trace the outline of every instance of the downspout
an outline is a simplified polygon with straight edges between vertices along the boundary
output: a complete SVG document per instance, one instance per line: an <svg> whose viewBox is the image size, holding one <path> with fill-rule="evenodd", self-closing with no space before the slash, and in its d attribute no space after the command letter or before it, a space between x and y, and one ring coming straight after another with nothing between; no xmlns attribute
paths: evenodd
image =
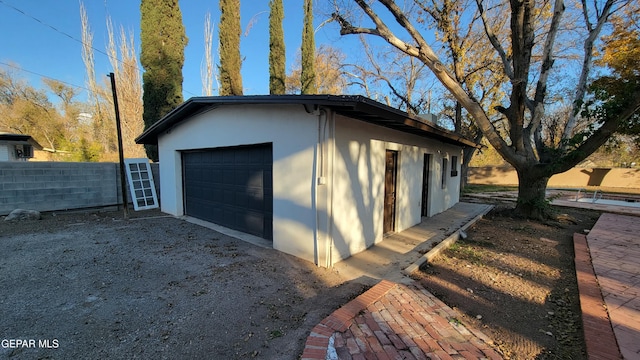
<svg viewBox="0 0 640 360"><path fill-rule="evenodd" d="M322 232L320 228L321 221L320 217L321 215L318 206L325 202L323 202L319 193L319 186L326 184L326 180L324 167L325 151L323 127L323 122L326 129L327 115L326 110L320 109L318 112L318 129L316 167L316 178L314 179L315 227L314 231L315 241L315 262L317 266L324 266L320 263L321 258L320 254L322 249L321 245L321 241L326 240L321 236ZM326 258L325 260L325 268L326 266Z"/></svg>
<svg viewBox="0 0 640 360"><path fill-rule="evenodd" d="M329 239L327 246L327 261L328 267L333 267L332 251L334 246L333 225L334 224L333 217L333 203L334 178L335 180L334 172L334 168L336 152L335 141L335 111L330 111L330 140L328 148L331 150L330 157L329 178L328 200L327 209L328 228L327 233Z"/></svg>
<svg viewBox="0 0 640 360"><path fill-rule="evenodd" d="M333 223L332 219L333 209L333 163L335 154L334 133L334 113L330 110L320 109L318 116L318 140L317 171L315 185L315 205L316 227L315 231L316 245L316 265L328 268L332 266L333 230Z"/></svg>

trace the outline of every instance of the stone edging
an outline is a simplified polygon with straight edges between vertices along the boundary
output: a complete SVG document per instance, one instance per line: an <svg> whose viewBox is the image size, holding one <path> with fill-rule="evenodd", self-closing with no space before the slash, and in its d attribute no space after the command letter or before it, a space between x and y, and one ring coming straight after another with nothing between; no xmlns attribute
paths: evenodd
<svg viewBox="0 0 640 360"><path fill-rule="evenodd" d="M408 276L409 276L416 271L425 263L433 260L439 253L448 248L452 245L459 240L461 232L465 231L474 224L486 215L490 211L495 207L491 205L486 209L448 237L442 241L436 246L422 256L416 261L403 270L403 273Z"/></svg>

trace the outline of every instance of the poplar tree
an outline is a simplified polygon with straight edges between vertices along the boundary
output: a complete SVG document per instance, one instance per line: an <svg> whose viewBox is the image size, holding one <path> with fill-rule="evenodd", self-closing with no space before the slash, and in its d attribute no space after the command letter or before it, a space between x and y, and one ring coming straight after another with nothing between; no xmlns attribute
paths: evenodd
<svg viewBox="0 0 640 360"><path fill-rule="evenodd" d="M304 22L302 39L301 60L301 94L317 94L315 67L315 46L313 20L313 9L312 0L304 0Z"/></svg>
<svg viewBox="0 0 640 360"><path fill-rule="evenodd" d="M143 75L143 118L146 129L183 102L182 89L183 76L182 69L184 62L184 49L188 42L185 32L178 0L141 0L141 52L140 61L145 71ZM145 149L149 158L154 161L158 161L157 145L145 145Z"/></svg>
<svg viewBox="0 0 640 360"><path fill-rule="evenodd" d="M285 47L283 25L283 20L284 16L282 0L270 0L270 15L269 22L270 42L269 65L269 90L270 94L284 94L286 90L285 83L286 76L285 65Z"/></svg>
<svg viewBox="0 0 640 360"><path fill-rule="evenodd" d="M241 72L240 38L241 34L240 17L240 0L220 0L219 4L221 12L219 30L219 41L220 63L219 68L220 86L219 95L225 96L236 95L243 95L243 90Z"/></svg>

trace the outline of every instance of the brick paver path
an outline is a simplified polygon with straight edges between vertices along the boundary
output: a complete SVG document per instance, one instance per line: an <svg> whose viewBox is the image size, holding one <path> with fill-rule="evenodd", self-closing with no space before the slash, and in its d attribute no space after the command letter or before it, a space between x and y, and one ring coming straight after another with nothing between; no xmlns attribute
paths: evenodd
<svg viewBox="0 0 640 360"><path fill-rule="evenodd" d="M601 215L594 227L587 236L587 240L593 266L597 279L620 351L625 359L640 359L640 217L617 215L605 213Z"/></svg>
<svg viewBox="0 0 640 360"><path fill-rule="evenodd" d="M480 331L463 325L457 318L457 313L418 284L403 285L384 280L379 283L326 318L313 329L307 340L302 359L437 359L502 359L501 355L494 350L492 341Z"/></svg>
<svg viewBox="0 0 640 360"><path fill-rule="evenodd" d="M606 360L621 359L621 356L600 289L593 269L586 236L581 234L574 234L575 263L576 273L580 298L584 334L588 357L591 360Z"/></svg>

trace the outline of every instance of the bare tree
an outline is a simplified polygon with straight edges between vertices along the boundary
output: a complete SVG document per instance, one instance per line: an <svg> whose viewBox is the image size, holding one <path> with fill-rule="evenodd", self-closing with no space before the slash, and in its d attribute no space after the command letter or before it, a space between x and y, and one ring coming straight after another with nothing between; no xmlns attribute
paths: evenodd
<svg viewBox="0 0 640 360"><path fill-rule="evenodd" d="M594 47L611 13L624 3L617 0L571 3L568 9L563 1L543 2L512 0L508 4L499 1L488 3L482 0L476 0L475 9L484 27L484 37L491 45L492 51L500 61L500 75L509 80L503 86L507 95L500 106L496 107L504 121L507 133L500 132L487 110L479 100L477 89L465 87L456 74L449 69L425 36L434 34L431 29L421 30L421 14L407 12L391 0L352 0L369 23L365 25L354 25L357 17L336 4L335 20L340 24L341 34L363 34L379 37L408 56L418 59L430 69L438 80L466 111L490 143L507 162L514 166L519 176L519 191L516 212L528 217L548 217L545 199L546 186L551 175L568 170L597 149L636 111L637 105L633 104L615 118L601 121L587 133L577 134L575 123L579 121L593 60ZM573 107L560 147L548 147L543 140L542 122L549 106L548 92L553 89L549 80L558 68L560 38L569 37L582 44L580 71L572 101ZM502 8L508 8L508 22L504 31L495 20ZM567 8L570 14L581 14L582 24L569 23L565 25ZM444 21L451 25L458 8L444 9ZM414 0L413 3L425 10L433 9L433 5L421 0ZM387 21L394 21L397 30L392 30ZM436 46L442 46L442 39L437 39ZM563 24L569 31L560 31Z"/></svg>
<svg viewBox="0 0 640 360"><path fill-rule="evenodd" d="M82 57L85 68L87 79L87 87L90 89L89 96L95 104L98 102L98 95L99 93L98 86L95 80L95 71L94 67L95 65L93 49L93 34L91 31L88 18L85 7L82 1L80 3L80 10L82 34Z"/></svg>
<svg viewBox="0 0 640 360"><path fill-rule="evenodd" d="M143 132L144 128L142 117L143 108L142 101L142 82L136 52L133 32L127 32L121 25L117 35L110 17L106 17L106 24L108 35L106 51L115 76L119 100L123 140L123 150L126 157L146 157L143 146L135 143L134 139ZM102 76L102 81L98 81L95 73L93 39L86 10L81 1L80 6L82 33L82 56L85 67L87 79L87 86L90 91L90 124L93 128L93 136L85 139L90 147L94 143L101 143L103 155L100 160L113 160L117 158L116 130L111 90L106 78Z"/></svg>
<svg viewBox="0 0 640 360"><path fill-rule="evenodd" d="M134 41L134 36L132 32L127 33L124 28L120 25L118 41L116 36L111 19L109 16L107 20L108 39L107 52L116 80L122 129L123 143L123 150L126 157L146 157L146 153L143 146L135 143L135 138L143 132L144 128L144 124L142 116L143 112L142 91L142 81L140 71L137 65L138 63Z"/></svg>
<svg viewBox="0 0 640 360"><path fill-rule="evenodd" d="M115 131L115 126L110 126L112 118L107 109L111 109L107 100L108 94L104 81L100 83L96 80L93 43L93 34L90 28L89 21L83 2L80 2L80 8L82 35L82 58L85 66L87 86L89 90L90 108L89 112L91 120L90 126L93 128L91 140L100 144L104 155L102 161L110 158L115 159L115 155L117 151L117 145Z"/></svg>
<svg viewBox="0 0 640 360"><path fill-rule="evenodd" d="M347 86L347 81L345 73L341 69L346 57L339 49L326 45L321 45L315 52L315 60L314 67L316 72L323 75L316 78L314 87L317 94L342 94ZM302 67L300 55L299 56L292 70L285 80L286 90L287 93L302 93L301 85Z"/></svg>
<svg viewBox="0 0 640 360"><path fill-rule="evenodd" d="M504 82L504 77L500 76L499 63L489 50L491 46L487 41L483 41L483 31L477 16L473 17L473 12L465 15L464 10L469 8L468 0L435 0L415 3L408 11L425 15L420 20L422 25L434 31L437 38L441 39L442 45L440 52L447 61L444 64L462 86L477 90L480 103L489 110L492 121L500 121L496 117L496 111L490 110L499 104L498 96L502 95L501 86ZM437 81L424 63L415 57L410 57L396 48L386 47L374 51L367 42L365 35L359 35L366 59L361 65L349 65L350 73L356 78L352 84L362 85L364 79L386 85L382 91L391 93L390 105L403 109L412 114L438 112L438 124L452 128L479 143L483 139L482 134L457 100L435 85ZM465 148L462 165L461 178L464 186L466 182L467 166L476 150L475 148ZM460 19L468 15L472 20L464 25ZM504 16L497 18L504 23Z"/></svg>
<svg viewBox="0 0 640 360"><path fill-rule="evenodd" d="M214 75L213 71L214 67L214 63L212 50L213 40L213 26L211 20L211 15L209 11L205 16L204 29L204 61L201 67L202 90L203 95L210 96L213 94L213 85Z"/></svg>
<svg viewBox="0 0 640 360"><path fill-rule="evenodd" d="M22 80L18 79L13 73L0 69L0 112L4 116L0 116L0 131L30 135L49 149L56 150L64 146L67 126L63 121L63 117L49 100L44 91L35 89ZM66 91L60 87L58 93L62 94ZM71 97L67 96L69 102L74 95L71 91ZM60 83L56 82L54 87Z"/></svg>
<svg viewBox="0 0 640 360"><path fill-rule="evenodd" d="M427 84L431 81L430 76L425 65L413 58L407 57L400 52L393 48L375 49L370 46L364 37L360 36L360 41L363 48L362 54L364 57L359 63L345 64L346 73L350 79L349 86L357 86L364 90L367 96L378 99L383 99L387 104L416 115L429 112L430 105L429 101L431 89Z"/></svg>

